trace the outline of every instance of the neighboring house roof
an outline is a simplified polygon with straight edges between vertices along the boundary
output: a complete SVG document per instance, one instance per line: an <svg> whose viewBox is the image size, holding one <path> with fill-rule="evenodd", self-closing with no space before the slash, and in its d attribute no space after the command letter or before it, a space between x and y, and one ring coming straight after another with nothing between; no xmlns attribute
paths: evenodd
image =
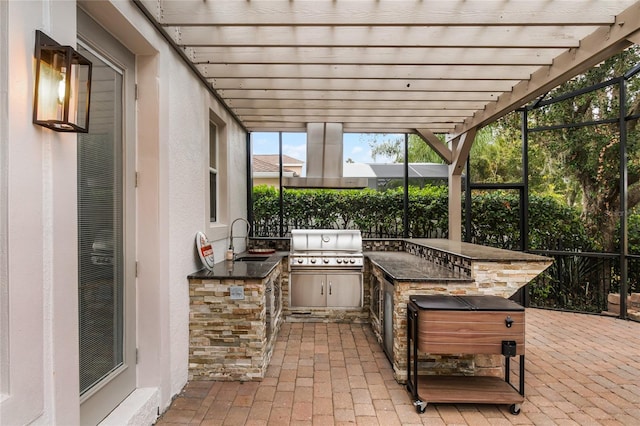
<svg viewBox="0 0 640 426"><path fill-rule="evenodd" d="M256 158L259 156L254 156L253 159L253 164L252 164L254 172L278 172L279 166L270 162L262 160L261 158Z"/></svg>
<svg viewBox="0 0 640 426"><path fill-rule="evenodd" d="M279 154L266 154L264 155L253 155L254 159L258 159L262 161L268 162L277 166L279 163ZM304 163L304 161L282 154L282 161L284 166L302 166Z"/></svg>
<svg viewBox="0 0 640 426"><path fill-rule="evenodd" d="M279 173L279 155L254 155L252 159L253 173ZM283 166L283 173L292 175L296 172L287 168L287 166L302 166L305 162L288 156L284 155L282 156Z"/></svg>
<svg viewBox="0 0 640 426"><path fill-rule="evenodd" d="M343 177L358 177L375 178L376 175L372 168L370 164L362 163L343 163Z"/></svg>
<svg viewBox="0 0 640 426"><path fill-rule="evenodd" d="M346 177L365 177L370 178L374 177L381 178L402 178L404 175L404 164L398 163L390 163L386 164L376 163L345 163L343 167L343 175ZM443 179L448 179L448 165L444 164L428 163L411 163L408 165L409 177L414 178Z"/></svg>

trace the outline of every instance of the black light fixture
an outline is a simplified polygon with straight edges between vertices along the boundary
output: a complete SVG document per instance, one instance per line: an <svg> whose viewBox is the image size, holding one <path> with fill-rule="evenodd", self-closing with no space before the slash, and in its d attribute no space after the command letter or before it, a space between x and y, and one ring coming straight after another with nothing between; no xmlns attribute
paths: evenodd
<svg viewBox="0 0 640 426"><path fill-rule="evenodd" d="M62 46L41 31L36 30L35 55L36 65L33 116L33 123L46 127L59 132L74 132L87 133L89 125L89 109L91 86L92 63L69 46Z"/></svg>

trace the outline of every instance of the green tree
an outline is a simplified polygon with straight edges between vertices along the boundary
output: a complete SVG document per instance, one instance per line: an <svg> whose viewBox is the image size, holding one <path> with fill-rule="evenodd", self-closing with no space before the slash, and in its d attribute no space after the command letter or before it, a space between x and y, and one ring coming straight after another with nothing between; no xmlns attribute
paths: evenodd
<svg viewBox="0 0 640 426"><path fill-rule="evenodd" d="M604 251L615 251L617 242L616 228L618 224L620 204L619 163L619 132L617 122L612 123L551 130L536 134L534 140L546 153L546 158L552 168L562 169L567 189L578 188L582 202L582 217L591 234L597 236ZM565 124L588 123L605 119L615 119L619 112L619 92L617 84L537 109L530 114L530 127L551 126ZM554 97L618 77L640 62L640 50L635 46L609 59L550 92L548 97ZM633 208L640 200L640 153L638 149L639 138L636 120L627 121L628 141L628 178L629 208ZM640 113L639 80L635 78L627 82L628 97L627 114L632 115Z"/></svg>
<svg viewBox="0 0 640 426"><path fill-rule="evenodd" d="M507 123L510 127L516 124L513 119L518 117L514 115L508 119L484 127L477 132L470 154L471 177L473 182L494 183L510 183L522 181L522 146L519 132L504 132Z"/></svg>
<svg viewBox="0 0 640 426"><path fill-rule="evenodd" d="M367 135L372 157L375 161L378 156L390 158L395 163L400 163L404 162L404 136L380 134L372 134ZM444 162L428 144L419 136L415 134L410 134L408 142L408 157L410 163L432 163L443 164ZM444 141L444 135L438 136Z"/></svg>
<svg viewBox="0 0 640 426"><path fill-rule="evenodd" d="M522 136L521 127L522 115L520 111L515 111L483 128L478 133L472 147L470 158L473 182L493 183L516 182L522 181ZM580 190L575 181L567 177L561 156L536 142L535 133L530 138L528 149L529 173L529 189L531 194L546 195L560 200L564 199L568 206L575 206Z"/></svg>

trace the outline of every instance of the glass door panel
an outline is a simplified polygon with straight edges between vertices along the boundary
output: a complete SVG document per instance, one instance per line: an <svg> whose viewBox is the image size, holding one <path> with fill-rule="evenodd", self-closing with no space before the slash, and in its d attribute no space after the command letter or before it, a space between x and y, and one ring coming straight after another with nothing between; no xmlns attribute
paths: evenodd
<svg viewBox="0 0 640 426"><path fill-rule="evenodd" d="M123 237L123 207L122 138L121 119L115 116L115 112L122 109L122 75L109 67L87 51L80 50L81 54L91 57L94 67L93 91L101 94L101 108L106 112L98 119L94 118L91 123L93 129L89 134L80 136L78 146L78 212L80 363L80 389L81 395L123 364L123 290L124 286Z"/></svg>

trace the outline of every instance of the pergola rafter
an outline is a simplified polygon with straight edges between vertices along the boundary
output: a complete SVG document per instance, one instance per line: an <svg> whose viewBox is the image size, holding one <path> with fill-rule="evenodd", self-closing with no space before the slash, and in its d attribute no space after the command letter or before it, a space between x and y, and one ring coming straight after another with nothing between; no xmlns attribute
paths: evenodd
<svg viewBox="0 0 640 426"><path fill-rule="evenodd" d="M304 131L307 122L329 120L344 123L345 132L379 132L389 123L388 131L426 129L433 134L446 133L453 137L492 121L619 50L638 37L640 11L637 0L440 0L426 1L404 0L134 0L166 35L248 131ZM378 112L364 115L364 109Z"/></svg>

